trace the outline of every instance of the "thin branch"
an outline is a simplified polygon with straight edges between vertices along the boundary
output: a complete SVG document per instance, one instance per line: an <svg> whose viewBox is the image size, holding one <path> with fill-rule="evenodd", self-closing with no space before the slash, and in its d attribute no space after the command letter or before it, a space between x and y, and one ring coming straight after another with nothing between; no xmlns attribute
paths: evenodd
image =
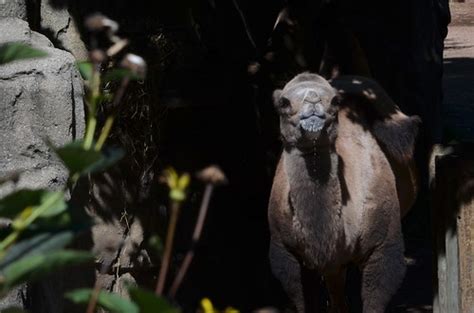
<svg viewBox="0 0 474 313"><path fill-rule="evenodd" d="M194 254L195 248L200 238L207 213L211 196L214 188L214 184L208 183L205 190L202 201L192 239L192 246L188 251L178 272L174 280L170 289L169 296L170 298L174 298L178 289L182 282L192 261Z"/></svg>
<svg viewBox="0 0 474 313"><path fill-rule="evenodd" d="M233 0L233 2L234 6L239 14L241 20L247 35L249 41L255 50L257 50L257 47L252 35L248 26L248 24L242 10L241 10L239 5L238 4L237 0Z"/></svg>
<svg viewBox="0 0 474 313"><path fill-rule="evenodd" d="M161 265L159 275L155 292L158 295L162 295L170 262L173 243L174 236L180 208L180 201L172 201L171 214L170 220L167 233L165 248Z"/></svg>

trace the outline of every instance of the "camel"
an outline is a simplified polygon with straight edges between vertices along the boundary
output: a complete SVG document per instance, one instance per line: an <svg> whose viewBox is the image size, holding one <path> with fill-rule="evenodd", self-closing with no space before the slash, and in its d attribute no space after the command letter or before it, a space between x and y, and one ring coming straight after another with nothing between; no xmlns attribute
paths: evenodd
<svg viewBox="0 0 474 313"><path fill-rule="evenodd" d="M362 276L361 295L364 313L382 313L401 283L406 270L401 220L414 202L417 191L417 180L413 157L414 148L420 119L416 116L410 117L404 114L377 83L367 78L342 76L329 82L319 75L308 73L296 75L282 90L276 90L273 95L275 107L279 114L283 151L276 170L270 198L268 215L271 235L270 256L272 271L293 303L298 313L318 312L318 292L320 281L324 281L329 294L330 312L346 313L349 309L345 299L344 291L346 270L350 263L359 267Z"/></svg>

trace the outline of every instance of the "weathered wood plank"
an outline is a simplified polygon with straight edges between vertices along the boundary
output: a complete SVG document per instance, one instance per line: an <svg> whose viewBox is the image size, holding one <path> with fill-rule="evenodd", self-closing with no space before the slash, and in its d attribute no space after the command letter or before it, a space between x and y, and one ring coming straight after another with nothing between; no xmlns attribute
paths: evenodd
<svg viewBox="0 0 474 313"><path fill-rule="evenodd" d="M433 220L435 249L437 257L435 274L437 277L433 302L433 313L474 313L473 297L473 265L474 255L472 233L473 222L474 174L474 160L471 145L457 145L435 150L430 167L433 197Z"/></svg>
<svg viewBox="0 0 474 313"><path fill-rule="evenodd" d="M459 247L459 269L460 281L461 303L461 312L466 313L474 313L474 158L468 158L462 160L459 173L458 174L459 186L456 198L459 208L457 223Z"/></svg>
<svg viewBox="0 0 474 313"><path fill-rule="evenodd" d="M451 186L449 180L450 176L446 174L446 166L442 166L443 161L445 163L445 157L452 153L452 149L447 148L437 145L432 153L430 164L430 180L432 191L433 222L434 244L434 254L437 258L435 263L435 280L433 306L433 313L443 313L447 312L448 294L448 267L446 247L447 242L445 237L446 231L446 217L448 213L445 208L450 201L449 196L452 193L448 190Z"/></svg>
<svg viewBox="0 0 474 313"><path fill-rule="evenodd" d="M434 214L433 218L435 249L437 257L436 266L437 285L435 287L435 295L433 303L433 312L438 313L474 313L474 145L463 144L435 151L434 162L434 171L431 171L432 178L433 204Z"/></svg>

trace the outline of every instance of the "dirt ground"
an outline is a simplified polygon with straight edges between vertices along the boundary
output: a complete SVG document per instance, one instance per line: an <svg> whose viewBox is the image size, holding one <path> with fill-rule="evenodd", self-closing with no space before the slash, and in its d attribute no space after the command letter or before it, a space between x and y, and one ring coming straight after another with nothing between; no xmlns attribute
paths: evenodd
<svg viewBox="0 0 474 313"><path fill-rule="evenodd" d="M446 135L451 136L457 139L468 141L474 141L474 126L472 121L474 121L474 0L468 0L464 3L451 3L452 22L449 28L449 32L445 42L444 79L444 106Z"/></svg>

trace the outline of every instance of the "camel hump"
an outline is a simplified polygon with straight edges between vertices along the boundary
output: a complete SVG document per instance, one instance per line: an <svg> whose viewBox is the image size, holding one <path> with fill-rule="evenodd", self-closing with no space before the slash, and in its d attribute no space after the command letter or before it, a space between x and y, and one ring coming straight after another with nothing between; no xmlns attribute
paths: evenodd
<svg viewBox="0 0 474 313"><path fill-rule="evenodd" d="M341 76L329 82L337 92L339 98L338 105L341 107L345 107L354 112L354 116L364 115L364 124L367 125L374 136L385 152L399 162L406 163L412 160L421 119L417 116L406 116L378 83L371 79L357 76ZM357 122L358 118L354 118L352 122Z"/></svg>

